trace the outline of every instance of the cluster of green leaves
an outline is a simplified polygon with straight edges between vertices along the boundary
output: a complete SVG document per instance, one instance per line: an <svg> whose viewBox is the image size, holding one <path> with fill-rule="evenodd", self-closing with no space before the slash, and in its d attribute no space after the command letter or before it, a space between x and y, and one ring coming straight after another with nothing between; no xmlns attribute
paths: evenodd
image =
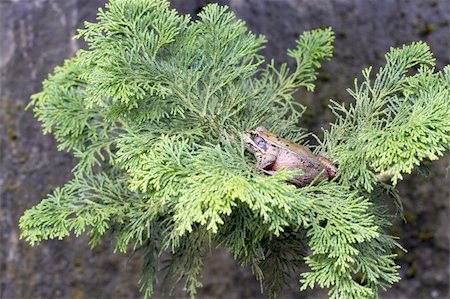
<svg viewBox="0 0 450 299"><path fill-rule="evenodd" d="M197 21L178 15L165 0L112 0L98 14L97 23L88 23L79 34L90 48L81 50L45 81L43 91L33 96L31 104L46 133L52 133L59 143L59 149L71 151L80 160L74 169L74 178L25 213L19 221L23 237L33 245L43 240L87 233L94 247L108 233L118 251L125 252L131 248L145 251L142 282L146 295L151 295L159 266L163 266L168 286L183 281L185 289L193 296L201 285L201 271L211 248L223 248L244 266L250 266L263 287L275 298L289 282L289 275L305 262L311 271L301 274L302 288L318 286L328 288L331 298L350 298L375 297L379 288L386 288L399 279L392 249L399 245L383 231L389 224L389 217L380 200L385 186L375 180L375 172L391 171L394 178L424 158L432 158L448 148L449 122L444 116L448 111L449 73L435 74L425 66L433 63L427 46L420 43L391 51L373 86L366 71L366 81L352 93L357 102L349 108L335 104L338 119L318 149L339 164L339 180L299 188L285 183L293 172L281 172L266 177L255 170L253 157L246 151L241 140L241 132L263 125L275 133L301 143L308 132L296 126L304 108L293 100L293 94L300 86L312 91L320 61L331 57L333 34L329 28L305 32L288 54L296 61L296 69L291 71L286 64L276 67L273 61L267 64L258 52L265 44L264 37L254 35L224 7L209 5L199 15ZM418 74L406 78L406 70L418 64L424 65ZM372 151L365 150L369 146L380 147Z"/></svg>
<svg viewBox="0 0 450 299"><path fill-rule="evenodd" d="M421 41L401 48L391 49L386 55L386 65L380 69L372 81L370 67L362 71L364 80L359 86L356 80L354 90L347 90L356 102L347 107L343 104L333 102L332 108L337 118L330 131L325 132L324 147L330 155L338 159L341 170L339 174L342 180L371 191L380 179L390 180L394 186L404 173L409 173L426 160L436 160L450 148L450 69L449 65L440 72L434 72L434 58L428 46ZM411 68L418 68L418 72L412 73Z"/></svg>

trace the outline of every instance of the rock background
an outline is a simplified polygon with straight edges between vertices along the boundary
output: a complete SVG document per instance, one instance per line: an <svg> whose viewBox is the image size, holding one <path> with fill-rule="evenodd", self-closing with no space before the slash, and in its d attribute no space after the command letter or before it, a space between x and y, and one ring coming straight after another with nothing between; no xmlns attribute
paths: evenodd
<svg viewBox="0 0 450 299"><path fill-rule="evenodd" d="M84 44L70 38L85 20L93 20L98 7L104 5L104 0L0 0L0 229L0 299L31 298L141 298L137 282L140 272L140 257L129 260L125 255L113 254L107 240L93 251L89 250L86 238L70 238L60 241L48 241L35 248L18 239L20 234L17 223L24 210L38 203L44 195L70 178L70 170L74 163L70 155L56 151L56 146L51 136L43 136L39 125L30 111L23 111L31 95L41 89L41 83L53 69ZM371 65L378 68L383 62L383 55L391 47L423 39L429 44L437 59L438 69L449 63L450 11L449 2L444 0L314 0L220 0L220 4L228 4L240 18L245 20L252 31L266 35L269 42L264 54L279 61L286 60L286 48L294 47L297 36L306 29L331 25L336 33L335 52L333 59L325 63L320 75L316 93L299 92L297 99L309 107L300 124L316 131L333 119L326 107L329 99L348 100L345 89L352 86L354 77L359 77L361 68ZM426 179L413 175L408 177L399 186L404 203L407 223L398 220L391 232L399 236L401 243L408 251L399 257L403 279L388 292L380 294L382 298L449 298L449 177L445 170L449 161L448 156L432 164L430 177ZM225 252L214 252L204 272L204 288L199 291L199 298L265 298L250 272L240 268ZM195 14L211 0L177 0L172 2L181 12ZM299 293L295 276L290 287L281 298L315 298L324 296L323 292ZM180 298L184 294L177 289L175 297ZM158 291L155 298L164 298Z"/></svg>

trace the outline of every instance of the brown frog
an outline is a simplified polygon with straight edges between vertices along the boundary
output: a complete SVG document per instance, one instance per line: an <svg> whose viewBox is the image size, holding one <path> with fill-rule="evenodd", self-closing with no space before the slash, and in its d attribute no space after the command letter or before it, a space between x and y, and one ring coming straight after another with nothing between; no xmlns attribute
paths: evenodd
<svg viewBox="0 0 450 299"><path fill-rule="evenodd" d="M270 175L281 169L288 170L300 169L304 173L289 180L289 182L299 187L303 187L309 184L317 177L317 182L327 179L332 179L336 174L336 168L331 162L324 157L319 155L315 155L308 147L294 143L286 139L284 139L270 132L263 127L258 127L253 131L243 132L242 136L247 148L254 153L257 161L256 168Z"/></svg>

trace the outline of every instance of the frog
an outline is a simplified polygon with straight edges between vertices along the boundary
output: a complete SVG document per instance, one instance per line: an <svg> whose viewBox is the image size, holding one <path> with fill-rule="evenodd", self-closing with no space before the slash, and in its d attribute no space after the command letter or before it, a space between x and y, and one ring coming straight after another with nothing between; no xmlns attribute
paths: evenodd
<svg viewBox="0 0 450 299"><path fill-rule="evenodd" d="M288 183L294 184L298 187L305 187L313 182L317 183L326 180L332 180L336 175L337 169L328 159L323 156L313 153L307 146L298 144L283 138L269 131L264 127L258 127L252 131L246 131L242 133L242 138L247 149L254 154L256 161L256 168L266 174L271 175L280 170L294 170L299 169L303 173L288 180Z"/></svg>

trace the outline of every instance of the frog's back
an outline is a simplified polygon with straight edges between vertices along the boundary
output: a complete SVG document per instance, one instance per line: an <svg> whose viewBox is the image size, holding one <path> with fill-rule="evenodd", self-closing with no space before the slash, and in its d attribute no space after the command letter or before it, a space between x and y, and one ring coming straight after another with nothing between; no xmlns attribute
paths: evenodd
<svg viewBox="0 0 450 299"><path fill-rule="evenodd" d="M267 137L275 143L281 148L283 148L294 153L303 155L308 156L314 160L315 156L310 149L306 146L299 144L293 142L287 139L278 136L274 134L266 129L262 127L258 127L256 130L258 133L267 138Z"/></svg>

